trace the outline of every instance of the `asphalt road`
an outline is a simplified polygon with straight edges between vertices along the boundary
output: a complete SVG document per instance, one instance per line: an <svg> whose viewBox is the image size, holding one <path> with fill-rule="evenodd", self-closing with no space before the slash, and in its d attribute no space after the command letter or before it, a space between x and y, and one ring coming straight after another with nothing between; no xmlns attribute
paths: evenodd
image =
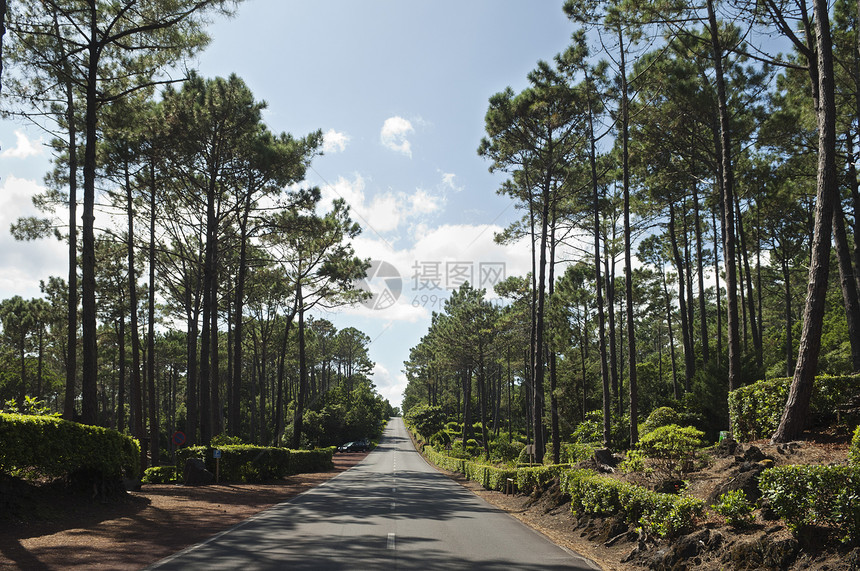
<svg viewBox="0 0 860 571"><path fill-rule="evenodd" d="M149 569L231 569L244 570L269 569L328 570L353 569L478 570L501 569L521 570L600 569L597 565L555 544L510 516L487 503L434 469L415 451L401 419L397 417L390 422L378 447L360 464L313 489L251 518L231 529L153 565Z"/></svg>

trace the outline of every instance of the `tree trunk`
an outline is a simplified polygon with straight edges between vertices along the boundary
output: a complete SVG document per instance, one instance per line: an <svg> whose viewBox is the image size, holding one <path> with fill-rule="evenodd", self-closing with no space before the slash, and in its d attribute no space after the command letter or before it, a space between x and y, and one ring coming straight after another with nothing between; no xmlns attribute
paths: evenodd
<svg viewBox="0 0 860 571"><path fill-rule="evenodd" d="M717 321L716 324L716 332L717 354L716 362L718 366L722 365L722 308L722 298L719 278L720 274L719 263L719 248L720 240L717 235L718 229L716 215L716 210L711 210L714 239L714 263L716 310Z"/></svg>
<svg viewBox="0 0 860 571"><path fill-rule="evenodd" d="M545 370L544 347L544 325L546 293L546 277L548 230L549 202L550 196L549 181L546 181L542 194L543 198L541 221L541 233L539 255L535 337L533 387L534 385L533 415L535 446L535 456L538 462L542 462L546 450L545 445L543 425L543 417L545 408L544 379Z"/></svg>
<svg viewBox="0 0 860 571"><path fill-rule="evenodd" d="M852 371L860 372L860 304L858 304L858 294L849 245L845 227L844 214L841 207L838 203L833 206L833 233L835 240L841 286L845 309L851 353Z"/></svg>
<svg viewBox="0 0 860 571"><path fill-rule="evenodd" d="M755 298L753 287L753 276L750 268L748 252L746 244L746 236L743 224L743 219L740 209L740 202L736 196L737 227L740 240L740 253L742 260L746 278L747 296L747 305L749 313L750 330L752 334L757 369L761 370L763 366L763 353L760 324L756 317Z"/></svg>
<svg viewBox="0 0 860 571"><path fill-rule="evenodd" d="M741 364L737 292L734 210L734 173L731 158L731 147L730 124L722 61L724 52L719 37L719 31L714 9L713 0L708 0L707 5L718 101L718 112L720 131L719 145L722 173L722 196L721 205L723 218L724 258L725 262L727 297L728 356L729 360L728 375L728 391L735 390L741 386Z"/></svg>
<svg viewBox="0 0 860 571"><path fill-rule="evenodd" d="M626 74L625 49L623 39L622 27L619 22L617 30L619 40L620 62L622 134L623 206L624 230L625 284L625 295L628 359L628 371L630 430L630 446L634 446L638 441L638 393L636 348L635 335L635 320L632 290L632 243L630 217L630 206L629 139L629 111L628 88Z"/></svg>
<svg viewBox="0 0 860 571"><path fill-rule="evenodd" d="M665 301L667 323L670 351L670 357L672 369L672 377L673 395L675 400L680 400L680 394L677 377L677 366L674 342L674 335L672 319L672 315L671 300L667 285L664 269L661 263L660 272Z"/></svg>
<svg viewBox="0 0 860 571"><path fill-rule="evenodd" d="M155 381L155 296L156 292L155 273L155 232L156 208L155 165L150 161L150 209L149 232L149 282L147 356L147 376L149 387L150 451L152 466L160 465L160 454L158 404Z"/></svg>
<svg viewBox="0 0 860 571"><path fill-rule="evenodd" d="M133 421L133 435L142 441L140 449L140 476L147 465L146 446L142 443L145 438L143 416L143 399L141 377L140 348L140 337L138 319L138 308L137 285L134 244L134 210L132 190L127 160L124 165L124 180L126 192L126 209L128 229L127 251L130 325L132 358L131 385Z"/></svg>
<svg viewBox="0 0 860 571"><path fill-rule="evenodd" d="M197 345L199 321L199 316L197 312L191 305L191 291L186 294L186 302L188 306L186 313L187 320L186 347L187 370L186 377L186 434L188 445L195 445L198 441L199 416L198 397L198 376Z"/></svg>
<svg viewBox="0 0 860 571"><path fill-rule="evenodd" d="M67 100L67 110L69 157L69 201L68 272L67 343L66 379L65 390L63 416L66 420L75 420L75 411L77 366L78 328L78 303L77 218L77 174L78 164L77 141L77 131L75 126L73 88L68 81L65 85Z"/></svg>
<svg viewBox="0 0 860 571"><path fill-rule="evenodd" d="M557 361L555 351L551 350L547 342L547 361L549 366L550 388L550 427L552 444L553 464L560 464L561 439L559 431L558 399L556 395L557 381ZM556 238L556 204L554 200L550 214L551 218L549 242L549 262L548 291L549 299L552 300L554 291Z"/></svg>
<svg viewBox="0 0 860 571"><path fill-rule="evenodd" d="M589 147L589 162L591 178L592 201L594 232L594 258L596 297L596 306L598 318L598 338L600 357L600 367L604 418L609 418L611 414L611 393L605 331L606 325L602 287L600 245L600 220L599 183L596 162L596 144L593 123L593 112L591 94L591 87L586 73L588 112ZM586 407L586 378L584 374L582 378L583 388L583 421L587 412Z"/></svg>
<svg viewBox="0 0 860 571"><path fill-rule="evenodd" d="M82 403L81 423L93 425L98 423L97 387L98 383L97 319L96 295L94 214L97 137L97 70L102 47L96 42L97 31L97 10L94 1L89 5L90 17L90 40L88 46L88 62L85 101L85 153L83 169L84 185L82 224Z"/></svg>
<svg viewBox="0 0 860 571"><path fill-rule="evenodd" d="M120 315L118 321L117 332L118 354L119 352L118 362L118 393L117 416L117 430L121 432L125 432L126 424L125 420L126 418L126 379L127 375L126 364L125 323L124 315Z"/></svg>
<svg viewBox="0 0 860 571"><path fill-rule="evenodd" d="M685 369L685 392L690 392L692 378L695 368L695 359L691 337L690 324L688 320L683 261L681 257L677 243L675 224L675 212L674 203L670 203L670 217L668 225L668 229L673 256L675 265L678 272L678 279L679 287L678 291L679 301L679 312L681 321L682 337L684 349Z"/></svg>
<svg viewBox="0 0 860 571"><path fill-rule="evenodd" d="M694 227L696 243L696 260L698 279L700 323L700 333L702 348L702 358L704 363L710 362L710 357L708 327L706 305L706 298L704 281L703 240L702 230L700 216L700 209L698 193L698 184L694 181L692 185L692 194L694 214Z"/></svg>
<svg viewBox="0 0 860 571"><path fill-rule="evenodd" d="M771 439L775 442L787 442L798 438L804 429L821 347L821 335L826 297L831 246L832 222L834 203L838 195L836 160L836 123L835 84L829 16L826 0L814 0L817 65L810 61L810 74L817 97L815 102L818 130L818 154L817 193L815 213L815 225L807 295L797 363L788 398L779 426Z"/></svg>
<svg viewBox="0 0 860 571"><path fill-rule="evenodd" d="M296 401L296 408L294 420L293 447L298 450L301 445L301 434L303 427L303 416L308 382L307 375L304 332L304 313L302 289L300 281L296 289L296 295L298 314L299 372L299 382L298 395Z"/></svg>
<svg viewBox="0 0 860 571"><path fill-rule="evenodd" d="M786 356L786 376L790 377L794 375L794 367L796 360L793 345L793 316L791 292L791 274L787 257L783 256L781 265L784 282L785 302Z"/></svg>

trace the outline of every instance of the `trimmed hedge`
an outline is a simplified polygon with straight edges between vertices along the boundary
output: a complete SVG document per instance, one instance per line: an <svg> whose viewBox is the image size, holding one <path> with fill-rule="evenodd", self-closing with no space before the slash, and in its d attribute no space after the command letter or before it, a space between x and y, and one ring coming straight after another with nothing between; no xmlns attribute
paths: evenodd
<svg viewBox="0 0 860 571"><path fill-rule="evenodd" d="M560 475L561 491L571 496L571 510L576 514L602 516L621 515L627 523L646 526L658 535L665 537L673 537L692 530L697 518L704 515L704 502L695 498L655 492L634 484L602 476L589 469L580 469L566 471Z"/></svg>
<svg viewBox="0 0 860 571"><path fill-rule="evenodd" d="M92 477L108 480L118 480L125 476L136 478L139 472L139 445L137 440L110 429L80 424L50 416L35 416L0 413L0 472L16 475L20 473L32 473L52 478L87 474Z"/></svg>
<svg viewBox="0 0 860 571"><path fill-rule="evenodd" d="M148 468L145 470L141 482L145 484L170 484L178 482L180 479L180 475L175 466L157 466Z"/></svg>
<svg viewBox="0 0 860 571"><path fill-rule="evenodd" d="M777 516L781 518L789 529L796 532L809 525L828 525L840 530L844 538L853 541L860 539L860 466L791 465L771 468L761 473L759 487L764 499Z"/></svg>
<svg viewBox="0 0 860 571"><path fill-rule="evenodd" d="M544 487L556 477L560 477L563 472L571 470L570 464L559 464L557 465L543 465L527 467L521 467L516 470L516 480L518 489L524 493L530 493L534 490L540 487Z"/></svg>
<svg viewBox="0 0 860 571"><path fill-rule="evenodd" d="M749 441L767 437L773 434L777 428L783 412L792 380L791 378L777 378L758 381L730 392L728 397L729 415L735 439L739 441ZM838 407L849 401L852 396L860 392L860 375L848 375L844 376L819 376L815 378L810 406L810 413L830 415L834 414Z"/></svg>
<svg viewBox="0 0 860 571"><path fill-rule="evenodd" d="M589 469L573 469L568 464L522 467L516 470L501 468L446 456L429 446L425 446L423 452L430 462L448 471L458 472L479 483L486 489L503 491L507 478L514 478L518 489L522 492L529 492L537 486L543 486L556 477L560 478L562 492L571 496L571 510L577 514L604 515L621 514L628 523L646 526L660 536L673 537L692 530L698 518L703 516L705 511L704 501L694 498L654 492L640 486L602 476Z"/></svg>
<svg viewBox="0 0 860 571"><path fill-rule="evenodd" d="M214 474L216 470L216 463L212 452L217 449L221 451L221 458L218 466L220 482L255 483L279 479L291 474L325 471L333 466L332 460L334 448L330 447L312 450L292 450L284 448L247 445L227 445L215 447L196 446L181 449L176 451L176 470L182 475L187 458L198 457L203 459L208 470Z"/></svg>
<svg viewBox="0 0 860 571"><path fill-rule="evenodd" d="M537 466L517 469L484 464L464 459L448 456L437 451L431 446L425 446L423 450L424 455L430 462L447 471L461 473L469 479L478 483L487 490L505 491L508 478L513 479L518 491L530 491L537 485L544 485L565 470L571 469L569 464L545 466Z"/></svg>

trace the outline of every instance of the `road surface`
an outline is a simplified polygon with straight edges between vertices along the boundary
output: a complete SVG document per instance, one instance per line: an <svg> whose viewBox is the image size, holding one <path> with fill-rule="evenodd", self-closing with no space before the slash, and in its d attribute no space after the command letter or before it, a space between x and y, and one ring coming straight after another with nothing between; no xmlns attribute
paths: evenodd
<svg viewBox="0 0 860 571"><path fill-rule="evenodd" d="M548 539L484 501L437 471L415 450L401 419L395 417L389 424L378 447L361 463L319 486L284 503L267 510L229 530L150 566L152 570L223 569L253 570L262 569L316 570L393 569L435 570L466 569L472 570L511 569L522 570L599 569L597 565L552 543Z"/></svg>

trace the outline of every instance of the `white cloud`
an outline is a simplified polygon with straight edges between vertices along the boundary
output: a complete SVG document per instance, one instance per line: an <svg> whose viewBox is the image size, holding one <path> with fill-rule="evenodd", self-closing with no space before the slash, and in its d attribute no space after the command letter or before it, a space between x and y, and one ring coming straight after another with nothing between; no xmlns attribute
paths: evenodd
<svg viewBox="0 0 860 571"><path fill-rule="evenodd" d="M366 191L368 182L359 174L355 174L352 180L340 176L336 182L323 188L323 203L327 209L334 198L343 198L350 207L353 219L361 224L367 234L379 235L397 231L405 221L412 221L436 212L441 209L444 199L420 188L410 195L391 191L379 191L370 198Z"/></svg>
<svg viewBox="0 0 860 571"><path fill-rule="evenodd" d="M442 183L443 187L454 191L459 192L463 190L463 187L458 185L454 182L456 175L453 173L442 173Z"/></svg>
<svg viewBox="0 0 860 571"><path fill-rule="evenodd" d="M396 116L386 119L380 133L380 139L383 146L397 152L399 152L411 158L412 157L411 144L406 135L415 132L411 122L399 116Z"/></svg>
<svg viewBox="0 0 860 571"><path fill-rule="evenodd" d="M42 154L43 150L41 146L41 139L34 144L26 135L22 130L15 130L16 142L14 147L1 151L0 156L7 158L17 158L21 159Z"/></svg>
<svg viewBox="0 0 860 571"><path fill-rule="evenodd" d="M40 296L39 281L44 280L53 275L64 276L68 274L67 257L67 246L53 238L48 238L27 242L16 241L8 231L10 225L20 217L25 216L39 215L31 201L32 196L44 190L37 182L7 175L0 183L0 299L4 299L17 295L27 298ZM58 212L57 216L64 216L63 212Z"/></svg>
<svg viewBox="0 0 860 571"><path fill-rule="evenodd" d="M410 206L409 213L414 215L425 214L429 214L438 211L441 206L441 198L432 195L422 189L418 189L415 193L408 198Z"/></svg>
<svg viewBox="0 0 860 571"><path fill-rule="evenodd" d="M346 133L338 132L333 129L329 129L323 136L323 153L334 153L343 152L350 140L350 137Z"/></svg>
<svg viewBox="0 0 860 571"><path fill-rule="evenodd" d="M406 376L401 372L394 377L387 368L376 362L372 373L374 385L381 396L387 399L392 406L399 406L403 396L407 383Z"/></svg>

